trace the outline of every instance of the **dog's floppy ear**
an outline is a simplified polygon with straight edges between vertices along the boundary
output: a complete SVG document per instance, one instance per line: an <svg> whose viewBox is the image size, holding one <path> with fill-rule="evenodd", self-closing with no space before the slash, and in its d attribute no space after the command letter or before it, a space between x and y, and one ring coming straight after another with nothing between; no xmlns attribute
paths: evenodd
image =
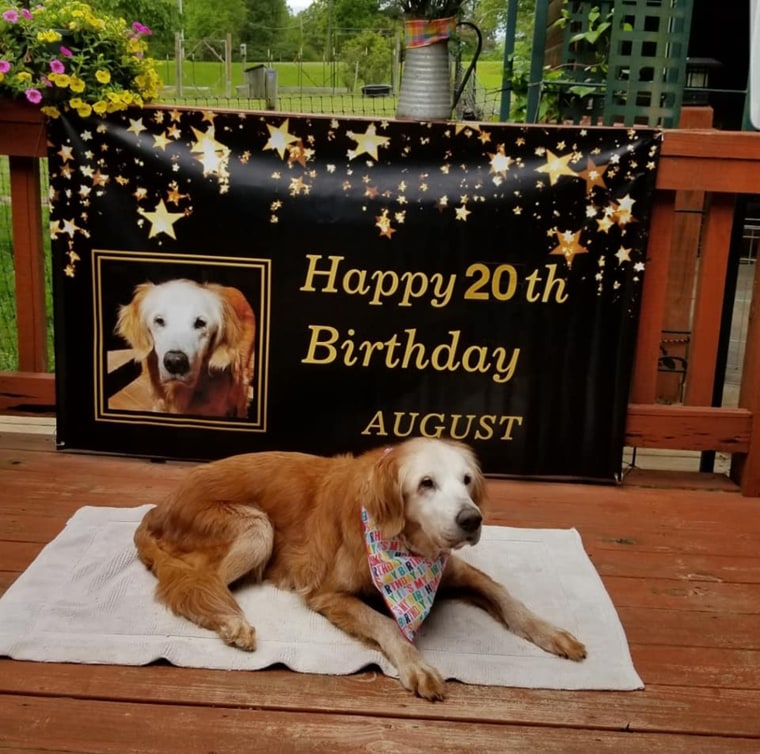
<svg viewBox="0 0 760 754"><path fill-rule="evenodd" d="M470 495L473 502L482 510L487 503L487 498L485 478L480 468L480 464L474 451L469 445L459 441L450 441L450 443L459 449L465 456L472 471L472 481L470 487Z"/></svg>
<svg viewBox="0 0 760 754"><path fill-rule="evenodd" d="M142 304L148 292L155 286L151 283L142 283L135 288L132 300L129 304L120 306L115 332L127 341L134 351L134 361L142 361L149 355L153 348L152 338L142 318L141 313Z"/></svg>
<svg viewBox="0 0 760 754"><path fill-rule="evenodd" d="M209 368L213 370L222 370L230 368L235 372L244 368L245 353L248 349L248 342L252 343L255 329L255 319L252 309L243 295L238 289L214 284L210 284L206 287L218 296L222 307L222 318L209 361Z"/></svg>
<svg viewBox="0 0 760 754"><path fill-rule="evenodd" d="M470 490L471 497L474 503L482 510L487 506L487 499L485 479L480 469L480 468L476 461L473 468L473 477Z"/></svg>
<svg viewBox="0 0 760 754"><path fill-rule="evenodd" d="M363 502L365 508L378 527L384 539L391 538L401 533L405 525L404 504L403 493L399 473L400 458L398 450L393 448L387 448L374 465L370 476L365 498Z"/></svg>

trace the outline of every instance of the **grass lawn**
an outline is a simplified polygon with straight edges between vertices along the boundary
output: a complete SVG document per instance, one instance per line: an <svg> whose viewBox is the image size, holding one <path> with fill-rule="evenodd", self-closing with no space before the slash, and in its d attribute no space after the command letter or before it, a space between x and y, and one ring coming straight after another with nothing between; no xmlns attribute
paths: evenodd
<svg viewBox="0 0 760 754"><path fill-rule="evenodd" d="M267 66L277 70L277 82L279 88L319 88L345 87L344 68L341 64L334 64L319 62L273 62ZM183 88L212 97L221 97L226 95L226 87L224 65L220 62L196 62L187 60L183 67ZM479 84L487 91L501 89L503 62L488 60L477 63L476 73ZM158 69L165 86L174 89L176 82L176 68L173 60L158 62ZM231 95L236 96L236 86L245 84L244 64L240 62L233 62L231 77ZM246 68L257 64L252 61L245 65Z"/></svg>

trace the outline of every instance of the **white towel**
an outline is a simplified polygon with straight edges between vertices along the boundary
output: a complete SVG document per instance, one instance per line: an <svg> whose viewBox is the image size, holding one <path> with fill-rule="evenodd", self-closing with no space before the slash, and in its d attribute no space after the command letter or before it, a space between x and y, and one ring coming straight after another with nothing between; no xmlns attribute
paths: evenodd
<svg viewBox="0 0 760 754"><path fill-rule="evenodd" d="M214 634L170 613L154 599L155 578L137 559L132 539L137 524L150 506L131 509L82 507L0 600L0 654L19 660L138 665L164 658L176 666L254 671L280 662L298 673L349 674L375 664L388 676L398 675L384 656L350 637L304 605L298 596L267 584L243 586L234 593L257 633L257 649L252 654L226 645ZM635 690L644 687L632 664L627 641L617 613L575 530L522 529L486 526L478 546L461 550L457 554L490 574L542 617L570 631L588 646L588 659L578 663L558 658L511 634L480 609L457 601L440 600L418 634L415 644L444 677L475 684L564 689Z"/></svg>

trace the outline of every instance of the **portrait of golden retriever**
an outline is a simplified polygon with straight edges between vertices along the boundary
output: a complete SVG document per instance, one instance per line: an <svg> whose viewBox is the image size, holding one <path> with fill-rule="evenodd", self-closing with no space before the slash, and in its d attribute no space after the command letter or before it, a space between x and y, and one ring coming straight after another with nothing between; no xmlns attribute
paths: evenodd
<svg viewBox="0 0 760 754"><path fill-rule="evenodd" d="M238 455L196 467L168 498L145 515L134 536L139 558L157 576L157 597L176 614L214 631L227 643L252 652L256 648L255 632L228 587L247 575L299 593L309 607L327 617L337 627L379 649L397 669L402 685L421 697L437 701L445 696L444 680L402 633L394 619L370 604L378 594L371 577L363 531L362 508L373 518L384 538L398 537L412 553L429 559L479 542L486 485L472 449L454 441L416 438L394 446L372 450L358 456L323 457L293 452L266 452ZM465 599L482 608L516 634L557 655L580 661L586 656L585 646L569 633L541 619L487 575L453 554L447 559L438 594Z"/></svg>
<svg viewBox="0 0 760 754"><path fill-rule="evenodd" d="M146 282L137 286L129 303L120 307L115 331L132 347L132 358L141 364L143 373L149 381L152 400L151 410L163 413L245 418L251 397L256 329L255 315L244 295L236 288L176 278L160 284Z"/></svg>

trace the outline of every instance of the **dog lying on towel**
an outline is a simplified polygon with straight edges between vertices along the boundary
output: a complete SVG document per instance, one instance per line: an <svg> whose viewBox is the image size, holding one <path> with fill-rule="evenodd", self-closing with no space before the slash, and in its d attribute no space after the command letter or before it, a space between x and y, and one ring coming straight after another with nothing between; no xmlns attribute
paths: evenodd
<svg viewBox="0 0 760 754"><path fill-rule="evenodd" d="M488 576L456 556L452 551L479 542L485 493L484 479L472 450L453 441L417 438L392 447L370 451L358 456L321 457L292 452L263 452L235 456L196 467L165 502L146 513L134 536L140 558L158 579L157 597L175 613L218 633L226 643L251 651L255 649L255 632L228 587L247 574L301 594L307 605L350 634L380 649L397 669L403 686L430 701L444 698L445 681L413 645L414 633L431 607L436 588L481 607L516 634L557 655L580 661L586 656L585 646L569 633L542 620ZM380 590L392 618L367 603Z"/></svg>

